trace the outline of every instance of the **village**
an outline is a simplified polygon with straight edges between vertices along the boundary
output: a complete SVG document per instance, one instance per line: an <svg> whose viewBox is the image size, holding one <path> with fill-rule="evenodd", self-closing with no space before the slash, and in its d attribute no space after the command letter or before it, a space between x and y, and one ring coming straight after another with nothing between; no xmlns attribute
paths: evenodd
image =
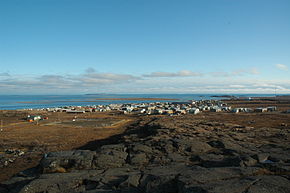
<svg viewBox="0 0 290 193"><path fill-rule="evenodd" d="M252 108L245 107L233 108L223 101L217 100L191 100L187 102L161 102L139 103L113 104L105 105L78 106L67 106L63 107L49 108L37 109L38 111L57 112L63 112L71 114L78 114L98 112L107 112L112 111L119 112L123 114L142 115L162 115L175 116L189 114L197 114L203 112L217 112L240 113L250 113L254 112L257 113L272 112L277 111L277 107L275 106L262 107ZM28 115L26 119L30 122L46 119L49 117L44 117L37 115ZM286 113L290 113L290 110L287 110ZM27 110L32 110L31 108Z"/></svg>

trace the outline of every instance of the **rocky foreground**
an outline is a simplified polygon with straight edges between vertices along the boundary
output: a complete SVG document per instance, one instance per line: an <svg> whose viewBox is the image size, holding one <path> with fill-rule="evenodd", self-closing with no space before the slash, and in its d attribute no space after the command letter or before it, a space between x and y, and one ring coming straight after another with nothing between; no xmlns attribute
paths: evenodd
<svg viewBox="0 0 290 193"><path fill-rule="evenodd" d="M124 134L100 141L93 142L79 150L60 152L53 152L44 156L38 167L20 173L8 181L0 184L0 193L12 192L39 193L69 192L106 193L128 192L177 193L285 193L290 193L290 128L256 128L224 123L195 120L191 117L145 117L137 124L132 126Z"/></svg>

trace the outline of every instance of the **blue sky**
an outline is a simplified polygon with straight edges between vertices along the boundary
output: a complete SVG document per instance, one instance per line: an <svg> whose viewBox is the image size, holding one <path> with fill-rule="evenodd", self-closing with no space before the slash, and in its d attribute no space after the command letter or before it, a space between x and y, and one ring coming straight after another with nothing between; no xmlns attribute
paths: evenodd
<svg viewBox="0 0 290 193"><path fill-rule="evenodd" d="M275 89L280 93L290 93L290 0L81 0L10 0L0 2L0 94L73 94L105 92L110 93L273 93Z"/></svg>

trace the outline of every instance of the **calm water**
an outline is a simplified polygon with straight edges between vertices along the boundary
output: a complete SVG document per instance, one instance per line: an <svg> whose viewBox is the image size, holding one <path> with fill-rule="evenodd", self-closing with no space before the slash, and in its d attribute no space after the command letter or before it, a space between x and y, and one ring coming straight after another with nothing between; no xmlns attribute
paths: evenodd
<svg viewBox="0 0 290 193"><path fill-rule="evenodd" d="M11 110L17 109L40 108L54 107L69 106L79 106L94 105L107 104L128 103L155 102L151 100L149 101L144 100L140 101L128 100L120 100L92 101L101 98L165 98L172 99L171 101L175 101L174 99L179 99L178 101L198 100L205 99L217 99L210 96L218 94L107 94L102 94L100 95L0 95L0 109L4 109ZM246 95L236 94L233 96L243 97L266 96L274 96L269 94L268 95L254 94ZM158 101L158 99L155 100Z"/></svg>

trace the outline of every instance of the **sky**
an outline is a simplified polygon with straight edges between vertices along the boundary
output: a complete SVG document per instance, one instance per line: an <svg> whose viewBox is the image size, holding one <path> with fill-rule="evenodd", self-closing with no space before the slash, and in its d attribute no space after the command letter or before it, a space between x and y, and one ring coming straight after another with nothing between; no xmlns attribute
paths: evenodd
<svg viewBox="0 0 290 193"><path fill-rule="evenodd" d="M0 94L75 94L98 93L261 93L272 93L290 94L290 0L284 0L24 0L0 1Z"/></svg>

